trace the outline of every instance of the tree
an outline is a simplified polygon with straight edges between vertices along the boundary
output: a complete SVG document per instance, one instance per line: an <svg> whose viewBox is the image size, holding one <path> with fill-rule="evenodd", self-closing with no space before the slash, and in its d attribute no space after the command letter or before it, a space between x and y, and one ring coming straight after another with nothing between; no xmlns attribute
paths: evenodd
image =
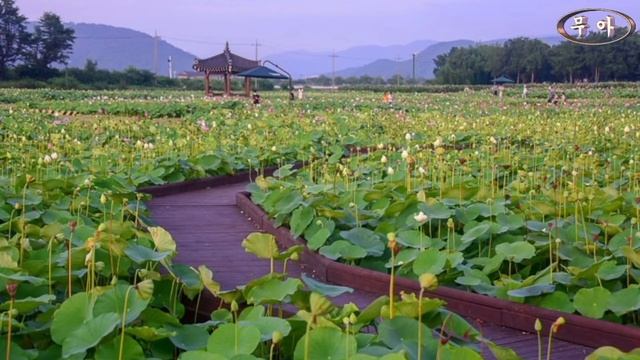
<svg viewBox="0 0 640 360"><path fill-rule="evenodd" d="M31 52L29 62L32 67L41 70L46 70L53 64L67 64L70 53L75 39L74 30L63 25L59 16L49 12L43 14L35 28L31 46Z"/></svg>
<svg viewBox="0 0 640 360"><path fill-rule="evenodd" d="M0 79L6 79L8 68L21 58L29 35L26 30L26 18L19 13L19 9L15 5L14 0L0 0Z"/></svg>

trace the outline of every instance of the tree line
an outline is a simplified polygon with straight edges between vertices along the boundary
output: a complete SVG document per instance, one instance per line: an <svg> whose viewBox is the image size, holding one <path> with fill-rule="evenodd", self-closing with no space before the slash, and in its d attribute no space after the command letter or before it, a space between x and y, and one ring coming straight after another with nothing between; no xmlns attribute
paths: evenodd
<svg viewBox="0 0 640 360"><path fill-rule="evenodd" d="M539 40L522 37L509 40L500 45L482 45L470 47L454 47L448 53L440 55L434 60L436 67L434 71L436 84L487 84L495 77L506 75L518 83L549 82L567 82L636 81L640 78L640 34L636 33L621 41L605 46L589 46L577 44L567 41L551 46ZM598 34L592 34L592 38L603 37ZM617 29L617 31L624 33L627 29Z"/></svg>
<svg viewBox="0 0 640 360"><path fill-rule="evenodd" d="M0 0L0 80L5 80L11 77L20 77L43 78L50 77L57 72L51 65L58 64L66 64L73 46L74 38L74 30L64 26L59 16L50 12L45 12L34 26L32 31L28 31L28 25L26 17L22 15L13 0Z"/></svg>

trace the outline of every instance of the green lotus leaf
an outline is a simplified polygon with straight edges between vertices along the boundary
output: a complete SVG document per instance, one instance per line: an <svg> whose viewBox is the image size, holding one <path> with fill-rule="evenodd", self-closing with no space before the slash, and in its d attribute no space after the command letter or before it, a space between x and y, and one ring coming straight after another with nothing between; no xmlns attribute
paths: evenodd
<svg viewBox="0 0 640 360"><path fill-rule="evenodd" d="M172 253L168 252L157 252L144 246L139 245L135 244L130 244L125 250L125 254L135 262L141 264L145 262L150 261L158 262L164 259Z"/></svg>
<svg viewBox="0 0 640 360"><path fill-rule="evenodd" d="M583 288L577 291L574 298L574 305L577 311L586 316L597 319L601 319L608 308L611 297L611 293L607 289L599 287L593 288Z"/></svg>
<svg viewBox="0 0 640 360"><path fill-rule="evenodd" d="M445 251L441 251L431 248L421 252L413 263L413 271L417 276L421 275L425 273L431 273L437 275L441 273L444 269L447 259L447 254Z"/></svg>
<svg viewBox="0 0 640 360"><path fill-rule="evenodd" d="M120 350L120 336L116 336L110 341L101 344L97 347L95 355L95 360L111 360L119 358ZM124 338L122 351L124 359L139 360L145 360L146 358L143 350L139 343L130 337L126 335Z"/></svg>
<svg viewBox="0 0 640 360"><path fill-rule="evenodd" d="M253 353L257 347L261 340L261 335L260 330L256 327L251 325L229 324L225 324L216 329L207 340L206 346L207 352L221 355L230 358L236 355Z"/></svg>
<svg viewBox="0 0 640 360"><path fill-rule="evenodd" d="M62 305L54 312L51 327L51 337L56 343L62 345L64 341L69 337L71 333L78 329L81 325L93 317L93 303L90 296L85 292L75 294L62 303Z"/></svg>
<svg viewBox="0 0 640 360"><path fill-rule="evenodd" d="M559 291L554 292L546 295L539 301L538 306L545 308L570 313L574 313L575 309L569 297L565 292Z"/></svg>
<svg viewBox="0 0 640 360"><path fill-rule="evenodd" d="M133 327L126 327L126 333L145 341L150 342L172 337L177 335L175 331L171 331L165 328L160 328L148 326L137 326Z"/></svg>
<svg viewBox="0 0 640 360"><path fill-rule="evenodd" d="M359 246L350 243L344 240L339 240L327 246L320 247L319 253L324 256L330 259L335 260L342 258L349 260L353 260L363 258L367 256L367 251Z"/></svg>
<svg viewBox="0 0 640 360"><path fill-rule="evenodd" d="M291 234L295 237L300 236L310 224L315 216L315 210L311 207L305 207L301 206L294 210L290 222L291 230Z"/></svg>
<svg viewBox="0 0 640 360"><path fill-rule="evenodd" d="M293 360L315 360L338 359L344 359L349 358L357 352L357 343L354 336L345 334L340 329L325 327L322 327L312 330L303 336L298 342L295 348ZM305 356L305 345L307 342L307 337L309 337L308 343L307 356Z"/></svg>
<svg viewBox="0 0 640 360"><path fill-rule="evenodd" d="M189 351L196 350L201 350L207 348L209 333L205 327L194 325L181 325L174 327L169 327L170 331L175 332L174 336L170 337L171 342L178 348Z"/></svg>
<svg viewBox="0 0 640 360"><path fill-rule="evenodd" d="M301 278L304 283L309 290L319 293L325 296L331 297L335 297L341 295L345 293L353 293L353 289L348 287L332 285L323 283L310 277L303 273L301 274Z"/></svg>
<svg viewBox="0 0 640 360"><path fill-rule="evenodd" d="M78 327L65 338L62 345L62 353L65 358L76 354L83 353L87 350L95 346L106 336L114 330L117 325L119 325L119 315L115 313L104 313L88 320Z"/></svg>
<svg viewBox="0 0 640 360"><path fill-rule="evenodd" d="M303 283L299 279L289 278L285 280L281 280L276 278L272 278L262 283L252 287L247 294L247 302L250 304L258 304L275 303L283 301L287 297L292 295L297 291L303 287Z"/></svg>
<svg viewBox="0 0 640 360"><path fill-rule="evenodd" d="M529 259L535 256L535 247L529 243L524 241L517 241L512 243L501 243L495 247L496 254L504 256L504 258L509 260L513 262L519 263L526 259Z"/></svg>
<svg viewBox="0 0 640 360"><path fill-rule="evenodd" d="M612 295L609 299L608 308L619 316L640 309L640 288L636 287L631 287L624 289L620 290L612 294Z"/></svg>
<svg viewBox="0 0 640 360"><path fill-rule="evenodd" d="M268 259L275 258L279 253L278 247L274 236L270 234L254 232L248 235L242 242L242 246L246 252L250 252L259 258Z"/></svg>
<svg viewBox="0 0 640 360"><path fill-rule="evenodd" d="M383 253L385 248L385 244L377 233L365 228L356 228L346 231L341 231L340 236L345 239L367 251L367 254L371 256L381 256Z"/></svg>

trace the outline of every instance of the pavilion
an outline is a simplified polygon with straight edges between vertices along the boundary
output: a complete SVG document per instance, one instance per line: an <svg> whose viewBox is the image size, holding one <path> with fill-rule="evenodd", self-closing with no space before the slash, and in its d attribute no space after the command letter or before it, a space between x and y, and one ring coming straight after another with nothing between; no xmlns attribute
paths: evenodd
<svg viewBox="0 0 640 360"><path fill-rule="evenodd" d="M205 76L205 93L207 96L211 94L210 75L221 75L224 79L224 95L227 96L231 95L231 76L253 69L260 66L260 62L248 59L235 54L230 51L228 42L227 41L224 51L217 55L204 59L196 59L193 66L193 69L200 72L204 72ZM244 82L244 94L249 97L251 90L251 81L249 77L245 77Z"/></svg>

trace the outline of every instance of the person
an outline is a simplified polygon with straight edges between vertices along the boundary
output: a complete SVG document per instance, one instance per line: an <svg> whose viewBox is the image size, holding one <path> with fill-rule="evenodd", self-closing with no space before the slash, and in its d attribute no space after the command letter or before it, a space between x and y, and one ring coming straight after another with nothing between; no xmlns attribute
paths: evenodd
<svg viewBox="0 0 640 360"><path fill-rule="evenodd" d="M496 84L494 82L494 84L491 89L492 92L494 96L497 96L498 94L498 88Z"/></svg>
<svg viewBox="0 0 640 360"><path fill-rule="evenodd" d="M526 99L528 94L528 89L526 84L524 84L523 89L522 98Z"/></svg>
<svg viewBox="0 0 640 360"><path fill-rule="evenodd" d="M555 88L552 84L548 88L548 95L547 102L550 103L554 102L553 103L557 102L556 98L557 96Z"/></svg>
<svg viewBox="0 0 640 360"><path fill-rule="evenodd" d="M260 96L256 90L254 90L253 93L252 98L254 106L255 105L260 105L261 101L261 97Z"/></svg>
<svg viewBox="0 0 640 360"><path fill-rule="evenodd" d="M304 96L304 90L301 86L299 89L298 87L297 94L298 100L303 100Z"/></svg>
<svg viewBox="0 0 640 360"><path fill-rule="evenodd" d="M390 95L389 91L385 91L383 97L383 102L387 104L390 102Z"/></svg>
<svg viewBox="0 0 640 360"><path fill-rule="evenodd" d="M504 84L503 86L502 84L498 86L498 95L501 100L502 100L504 91Z"/></svg>
<svg viewBox="0 0 640 360"><path fill-rule="evenodd" d="M562 104L565 104L566 103L566 99L567 99L566 95L564 91L562 91L560 95L560 100Z"/></svg>
<svg viewBox="0 0 640 360"><path fill-rule="evenodd" d="M388 100L389 104L392 104L393 102L394 101L392 92L389 92L388 95Z"/></svg>
<svg viewBox="0 0 640 360"><path fill-rule="evenodd" d="M295 99L294 93L292 89L289 92L289 99L290 101L294 101Z"/></svg>

